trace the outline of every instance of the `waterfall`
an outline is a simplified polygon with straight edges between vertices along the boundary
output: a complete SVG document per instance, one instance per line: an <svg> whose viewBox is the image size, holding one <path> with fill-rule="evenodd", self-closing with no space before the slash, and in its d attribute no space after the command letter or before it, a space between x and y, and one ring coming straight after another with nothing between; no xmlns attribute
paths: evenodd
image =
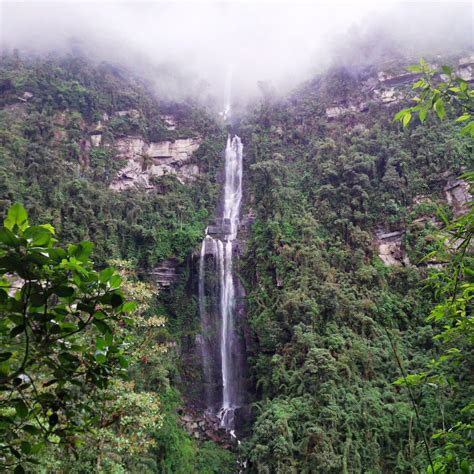
<svg viewBox="0 0 474 474"><path fill-rule="evenodd" d="M237 283L233 269L233 260L238 229L242 196L242 160L243 146L239 137L235 136L231 139L229 134L225 152L225 176L221 217L214 226L209 226L201 248L199 274L199 304L202 332L199 340L203 362L203 373L207 408L218 415L222 427L230 431L234 429L234 413L242 401L242 381L245 350L241 336L238 332L236 323L238 314L236 297L242 292ZM217 282L212 281L211 277L217 278ZM215 360L217 354L219 361Z"/></svg>

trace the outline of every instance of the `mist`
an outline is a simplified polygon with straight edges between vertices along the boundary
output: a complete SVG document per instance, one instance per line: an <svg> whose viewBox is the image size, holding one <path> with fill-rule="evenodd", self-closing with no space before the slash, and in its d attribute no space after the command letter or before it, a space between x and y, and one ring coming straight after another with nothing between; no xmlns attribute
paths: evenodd
<svg viewBox="0 0 474 474"><path fill-rule="evenodd" d="M0 47L5 50L16 48L25 53L46 54L62 54L78 50L95 60L123 65L154 82L159 93L171 97L206 94L223 104L227 94L234 100L241 96L249 97L258 92L258 83L265 80L276 92L283 93L333 64L358 65L378 62L395 55L408 57L473 50L473 6L471 2L417 3L343 2L301 3L297 2L206 2L202 3L166 2L84 2L67 1L45 2L41 1L23 2L0 1Z"/></svg>

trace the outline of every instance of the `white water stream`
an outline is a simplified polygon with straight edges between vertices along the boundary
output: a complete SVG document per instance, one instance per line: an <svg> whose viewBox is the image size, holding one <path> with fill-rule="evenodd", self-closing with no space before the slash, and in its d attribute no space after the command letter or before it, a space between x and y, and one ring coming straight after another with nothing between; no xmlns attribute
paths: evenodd
<svg viewBox="0 0 474 474"><path fill-rule="evenodd" d="M220 360L222 383L222 403L218 414L222 426L231 432L234 427L234 412L239 403L236 376L234 372L236 366L232 354L232 342L235 337L236 293L233 271L233 245L237 235L242 197L242 158L243 146L239 137L235 136L231 139L229 134L225 152L225 177L223 198L222 231L218 239L207 234L203 241L201 250L199 276L199 305L203 327L209 324L207 312L205 306L205 276L206 254L212 254L215 260L219 276L220 316ZM210 361L205 359L210 355L203 350L203 362L204 378L208 381L211 376Z"/></svg>

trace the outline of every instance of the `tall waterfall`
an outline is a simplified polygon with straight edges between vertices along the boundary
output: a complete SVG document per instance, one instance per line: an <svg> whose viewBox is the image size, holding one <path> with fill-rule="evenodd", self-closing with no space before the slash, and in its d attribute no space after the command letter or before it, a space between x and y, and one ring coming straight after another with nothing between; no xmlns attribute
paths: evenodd
<svg viewBox="0 0 474 474"><path fill-rule="evenodd" d="M202 332L199 340L203 362L203 374L205 387L206 403L209 410L219 416L221 426L228 430L234 430L234 412L242 403L242 384L245 348L238 323L238 308L237 297L243 293L233 270L233 260L236 256L236 239L238 230L242 195L242 158L243 146L239 137L235 136L231 139L229 134L225 152L225 177L220 216L214 224L209 226L201 247L199 277L199 304Z"/></svg>

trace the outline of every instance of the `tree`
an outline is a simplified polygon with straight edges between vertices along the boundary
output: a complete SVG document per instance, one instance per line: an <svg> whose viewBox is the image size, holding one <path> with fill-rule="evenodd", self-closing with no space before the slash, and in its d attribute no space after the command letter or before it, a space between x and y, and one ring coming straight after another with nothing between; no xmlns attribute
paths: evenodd
<svg viewBox="0 0 474 474"><path fill-rule="evenodd" d="M114 331L113 324L126 324L129 320L127 314L135 309L135 303L126 301L121 290L121 277L110 267L98 272L94 270L91 256L93 244L87 241L62 247L55 237L54 227L47 225L29 225L26 210L19 204L14 204L9 210L0 234L0 463L1 469L14 468L16 473L24 472L24 465L37 462L37 454L49 443L72 446L80 442L82 436L99 422L89 407L88 400L99 390L105 389L113 375L124 375L128 364L122 336Z"/></svg>
<svg viewBox="0 0 474 474"><path fill-rule="evenodd" d="M455 406L455 419L443 419L443 425L432 437L437 443L428 471L437 473L470 472L474 446L472 418L474 414L472 369L474 365L472 346L474 339L474 321L472 317L472 301L474 293L473 251L474 213L471 203L467 212L450 222L440 210L444 226L435 236L438 243L437 249L425 256L428 261L436 261L442 265L442 269L431 273L429 281L434 288L437 301L428 318L440 331L433 339L441 342L441 353L424 371L406 375L394 383L409 386L422 386L426 391L433 390L438 391L443 406L449 398ZM395 115L394 121L400 121L405 128L411 120L413 113L417 113L421 123L425 120L428 110L433 109L441 121L446 117L446 105L457 115L455 122L465 124L459 133L474 136L474 92L463 79L457 77L450 67L442 66L441 82L433 81L439 75L422 59L419 64L408 68L411 72L419 72L423 75L412 87L423 90L415 106L404 109ZM471 195L474 191L474 172L468 172L460 177L469 183Z"/></svg>

